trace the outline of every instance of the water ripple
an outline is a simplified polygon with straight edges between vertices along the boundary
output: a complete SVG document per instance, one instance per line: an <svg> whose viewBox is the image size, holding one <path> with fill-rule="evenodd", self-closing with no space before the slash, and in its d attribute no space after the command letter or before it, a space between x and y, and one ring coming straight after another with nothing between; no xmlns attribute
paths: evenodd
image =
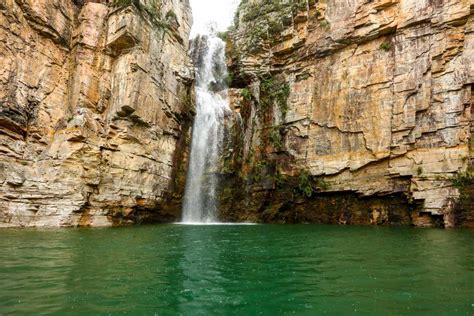
<svg viewBox="0 0 474 316"><path fill-rule="evenodd" d="M119 313L148 314L225 315L345 314L357 312L372 315L386 314L473 315L474 253L474 231L462 231L423 230L399 228L342 227L307 225L276 226L266 225L245 226L216 225L205 226L165 225L148 227L88 230L2 230L0 245L0 314L115 314Z"/></svg>

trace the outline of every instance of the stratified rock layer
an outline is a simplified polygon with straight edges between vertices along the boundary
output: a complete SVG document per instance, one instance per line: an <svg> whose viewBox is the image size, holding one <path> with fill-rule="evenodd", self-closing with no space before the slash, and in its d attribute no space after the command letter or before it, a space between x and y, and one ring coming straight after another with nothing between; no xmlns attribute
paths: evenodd
<svg viewBox="0 0 474 316"><path fill-rule="evenodd" d="M98 226L149 221L168 221L176 218L181 194L190 127L193 114L192 101L192 73L187 52L187 43L191 22L191 12L188 1L154 0L130 1L130 5L112 6L110 1L34 0L0 0L0 227L27 226Z"/></svg>
<svg viewBox="0 0 474 316"><path fill-rule="evenodd" d="M299 222L311 221L368 224L411 223L421 226L474 226L474 208L469 197L473 176L472 167L471 135L473 127L472 112L474 73L474 2L470 0L445 0L431 1L409 0L329 0L279 1L247 0L240 5L228 47L233 86L233 109L241 115L242 123L235 129L233 146L225 154L222 199L222 217L238 220L272 221L284 217ZM242 191L242 186L246 187L248 199L236 193ZM240 168L240 174L229 172Z"/></svg>

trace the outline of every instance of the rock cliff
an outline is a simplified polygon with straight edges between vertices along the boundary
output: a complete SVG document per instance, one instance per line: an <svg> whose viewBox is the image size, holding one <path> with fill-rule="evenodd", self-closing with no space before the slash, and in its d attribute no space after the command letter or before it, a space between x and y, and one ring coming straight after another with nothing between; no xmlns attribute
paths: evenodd
<svg viewBox="0 0 474 316"><path fill-rule="evenodd" d="M25 226L98 226L153 221L167 221L175 219L183 187L189 132L193 115L192 72L187 54L189 33L192 20L188 0L122 0L118 1L96 0L0 0L0 227Z"/></svg>
<svg viewBox="0 0 474 316"><path fill-rule="evenodd" d="M222 220L290 223L309 222L349 224L411 224L419 226L474 227L474 145L473 141L474 29L472 0L242 0L232 30L226 35L233 117L227 117L227 130L220 169L220 215ZM191 127L194 114L193 71L187 51L192 12L186 0L0 0L0 227L31 226L95 226L174 221L180 216Z"/></svg>
<svg viewBox="0 0 474 316"><path fill-rule="evenodd" d="M285 1L243 0L237 12L234 29L227 35L232 101L232 108L239 114L232 120L222 168L221 214L224 219L272 222L318 222L352 224L387 224L410 223L419 226L474 226L474 213L472 201L473 124L474 44L474 2L470 0L314 0Z"/></svg>

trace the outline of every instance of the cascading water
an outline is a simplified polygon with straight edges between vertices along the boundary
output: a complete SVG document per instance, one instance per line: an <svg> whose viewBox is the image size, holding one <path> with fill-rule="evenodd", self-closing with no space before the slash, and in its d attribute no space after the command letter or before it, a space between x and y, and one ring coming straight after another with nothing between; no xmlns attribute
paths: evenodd
<svg viewBox="0 0 474 316"><path fill-rule="evenodd" d="M225 61L225 43L213 34L196 37L192 42L191 53L196 70L196 83L195 90L196 94L197 112L193 127L192 142L184 201L182 223L212 223L218 221L216 210L216 196L217 178L215 174L218 164L218 159L224 134L224 116L229 109L226 83L227 77L227 69Z"/></svg>

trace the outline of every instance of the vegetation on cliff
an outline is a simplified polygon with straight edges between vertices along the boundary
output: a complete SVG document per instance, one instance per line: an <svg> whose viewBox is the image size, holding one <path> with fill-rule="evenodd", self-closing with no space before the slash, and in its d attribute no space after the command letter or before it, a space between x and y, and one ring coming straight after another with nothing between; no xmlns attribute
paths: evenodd
<svg viewBox="0 0 474 316"><path fill-rule="evenodd" d="M470 156L468 146L472 128L466 108L471 91L463 61L472 49L465 44L473 38L464 35L471 13L468 6L456 0L449 0L457 12L409 0L402 7L397 0L381 6L373 1L358 5L318 1L259 1L241 1L232 27L220 37L227 42L232 99L242 119L241 128L238 132L242 137L227 156L226 166L239 166L240 176L225 180L241 188L243 183L248 195L256 197L249 204L256 214L263 214L271 209L275 216L289 204L331 200L331 194L338 194L361 206L385 200L380 208L385 210L368 211L367 220L376 223L398 221L422 226L437 225L471 225L472 220L459 220L461 214L453 211L454 202L472 185L472 174L467 167ZM439 24L421 25L406 20L423 21L422 17L412 15L421 7ZM400 208L388 208L395 195L399 198ZM436 55L436 61L426 57L427 50ZM438 102L449 102L449 109L440 107ZM445 25L452 25L449 36L445 33ZM443 42L429 40L433 37L447 39ZM344 206L340 205L336 211L345 214ZM448 41L450 35L458 38L458 42ZM465 102L460 101L459 95L466 95ZM322 212L334 207L328 204ZM460 113L454 119L451 113Z"/></svg>

